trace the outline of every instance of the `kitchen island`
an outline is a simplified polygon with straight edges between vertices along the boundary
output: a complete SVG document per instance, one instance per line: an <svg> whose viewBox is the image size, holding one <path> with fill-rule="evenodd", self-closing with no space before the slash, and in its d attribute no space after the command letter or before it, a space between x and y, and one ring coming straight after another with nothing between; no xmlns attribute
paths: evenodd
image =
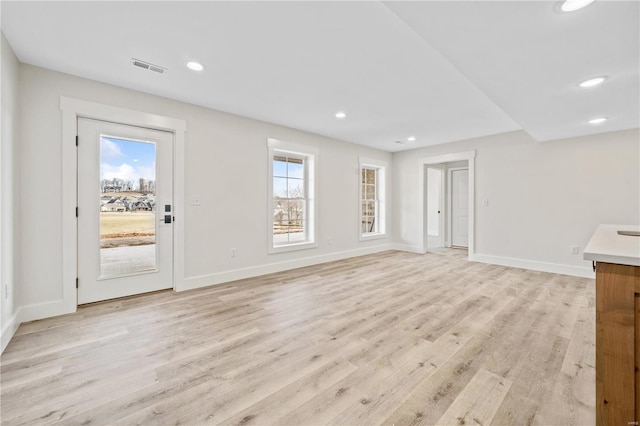
<svg viewBox="0 0 640 426"><path fill-rule="evenodd" d="M599 225L584 251L584 259L593 261L596 272L596 425L637 425L640 418L640 238L640 226L626 225Z"/></svg>

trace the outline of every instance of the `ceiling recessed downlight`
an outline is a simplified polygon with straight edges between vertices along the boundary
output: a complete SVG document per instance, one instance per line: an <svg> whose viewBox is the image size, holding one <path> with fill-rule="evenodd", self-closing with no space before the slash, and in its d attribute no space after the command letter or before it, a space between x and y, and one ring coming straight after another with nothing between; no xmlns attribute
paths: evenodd
<svg viewBox="0 0 640 426"><path fill-rule="evenodd" d="M609 118L606 117L597 117L599 118L595 118L588 121L589 124L593 124L595 125L600 124L604 122Z"/></svg>
<svg viewBox="0 0 640 426"><path fill-rule="evenodd" d="M339 111L335 113L335 117L338 119L342 119L346 118L346 113L343 111Z"/></svg>
<svg viewBox="0 0 640 426"><path fill-rule="evenodd" d="M414 136L410 136L406 139L411 142L412 142L416 140L416 137Z"/></svg>
<svg viewBox="0 0 640 426"><path fill-rule="evenodd" d="M189 69L196 71L201 71L205 68L204 67L203 65L199 63L194 61L191 61L186 64Z"/></svg>
<svg viewBox="0 0 640 426"><path fill-rule="evenodd" d="M570 12L578 10L583 8L595 1L593 0L565 0L561 5L560 7L563 12Z"/></svg>
<svg viewBox="0 0 640 426"><path fill-rule="evenodd" d="M579 86L585 88L596 86L600 84L605 81L606 77L597 77L595 78L589 79L579 83Z"/></svg>

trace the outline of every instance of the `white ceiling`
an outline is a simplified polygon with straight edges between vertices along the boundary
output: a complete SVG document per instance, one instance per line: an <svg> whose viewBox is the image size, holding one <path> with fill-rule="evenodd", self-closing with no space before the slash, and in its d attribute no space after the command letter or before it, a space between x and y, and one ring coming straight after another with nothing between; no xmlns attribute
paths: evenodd
<svg viewBox="0 0 640 426"><path fill-rule="evenodd" d="M535 1L467 2L186 2L163 1L121 2L15 2L2 0L2 31L22 62L386 150L395 151L523 129L539 141L640 127L639 61L639 1L600 1L573 13L558 13L556 2ZM169 68L163 75L133 67L131 57ZM611 78L597 88L581 89L576 86L582 79L605 74ZM191 59L203 63L207 69L197 74L184 66ZM605 115L611 119L598 126L586 124L587 119ZM337 110L347 111L347 118L339 121L333 116ZM410 134L418 139L414 142L405 142Z"/></svg>

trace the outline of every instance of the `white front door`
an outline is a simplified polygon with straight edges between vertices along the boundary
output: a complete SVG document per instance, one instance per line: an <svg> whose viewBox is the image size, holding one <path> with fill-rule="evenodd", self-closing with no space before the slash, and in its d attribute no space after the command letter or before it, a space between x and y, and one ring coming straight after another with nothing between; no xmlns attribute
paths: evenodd
<svg viewBox="0 0 640 426"><path fill-rule="evenodd" d="M90 119L78 118L78 304L82 304L164 289L173 288L173 133Z"/></svg>
<svg viewBox="0 0 640 426"><path fill-rule="evenodd" d="M468 207L469 202L468 173L468 169L451 170L451 245L459 247L468 247Z"/></svg>

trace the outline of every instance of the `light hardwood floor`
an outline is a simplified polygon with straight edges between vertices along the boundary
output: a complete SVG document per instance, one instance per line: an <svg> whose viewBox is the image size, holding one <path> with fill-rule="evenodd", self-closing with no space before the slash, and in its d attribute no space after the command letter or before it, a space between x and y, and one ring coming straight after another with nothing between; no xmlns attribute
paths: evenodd
<svg viewBox="0 0 640 426"><path fill-rule="evenodd" d="M164 292L82 307L74 314L23 324L1 358L1 424L113 424L336 425L490 425L587 425L595 423L595 317L593 280L470 262L463 251L449 250L419 255L393 251L284 272L183 293Z"/></svg>

